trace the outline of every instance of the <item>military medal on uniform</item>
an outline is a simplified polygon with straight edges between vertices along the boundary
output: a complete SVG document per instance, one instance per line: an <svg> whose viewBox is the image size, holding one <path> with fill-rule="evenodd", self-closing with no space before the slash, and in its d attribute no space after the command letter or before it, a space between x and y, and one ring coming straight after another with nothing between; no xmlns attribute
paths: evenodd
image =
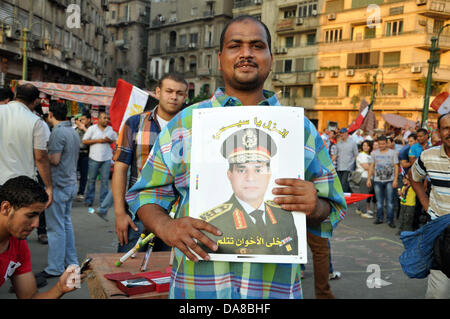
<svg viewBox="0 0 450 319"><path fill-rule="evenodd" d="M303 109L295 107L247 106L245 107L222 107L194 110L192 122L192 138L190 174L189 216L203 220L220 229L224 235L218 236L205 232L219 247L217 252L207 251L212 260L243 262L306 263L306 220L304 214L284 210L272 200L274 196L271 191L276 185L274 180L279 177L304 177Z"/></svg>

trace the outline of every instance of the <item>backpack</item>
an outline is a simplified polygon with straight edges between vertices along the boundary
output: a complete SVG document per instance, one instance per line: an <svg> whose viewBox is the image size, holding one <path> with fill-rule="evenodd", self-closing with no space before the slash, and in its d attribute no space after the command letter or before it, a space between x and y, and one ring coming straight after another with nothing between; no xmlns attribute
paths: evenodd
<svg viewBox="0 0 450 319"><path fill-rule="evenodd" d="M450 277L450 225L435 239L434 245L434 249L433 260L434 268L441 270L449 279Z"/></svg>

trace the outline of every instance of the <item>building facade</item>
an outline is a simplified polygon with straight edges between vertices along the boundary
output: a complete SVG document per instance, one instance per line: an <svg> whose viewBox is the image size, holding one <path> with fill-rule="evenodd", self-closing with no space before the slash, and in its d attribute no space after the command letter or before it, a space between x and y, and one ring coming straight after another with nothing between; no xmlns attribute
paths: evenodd
<svg viewBox="0 0 450 319"><path fill-rule="evenodd" d="M94 85L104 85L105 71L104 66L108 63L106 49L109 38L106 32L104 14L108 9L108 2L103 0L3 0L0 3L0 49L1 69L0 86L9 84L11 80L25 79L35 81Z"/></svg>
<svg viewBox="0 0 450 319"><path fill-rule="evenodd" d="M210 96L216 88L223 85L222 79L219 71L217 57L219 50L220 34L224 26L232 17L233 2L220 0L216 1L188 0L183 1L163 0L153 0L151 4L151 18L149 32L147 70L151 84L150 88L154 88L157 82L165 72L178 72L184 76L189 85L189 98L192 102L196 96Z"/></svg>
<svg viewBox="0 0 450 319"><path fill-rule="evenodd" d="M347 127L356 117L363 99L370 103L373 90L375 94L374 111L381 129L384 123L382 113L395 113L414 121L421 120L423 106L431 37L436 35L440 28L450 22L450 1L441 0L301 0L234 0L233 16L249 14L260 18L271 29L274 66L266 85L268 89L274 90L284 105L305 107L307 116L315 123L319 130L323 130L331 123L340 127ZM430 101L440 92L449 89L450 73L450 27L442 32L439 40L440 54L440 65L433 77L433 91ZM430 109L429 119L433 120L438 115ZM373 85L374 74L378 84Z"/></svg>
<svg viewBox="0 0 450 319"><path fill-rule="evenodd" d="M148 79L146 70L147 66L148 30L150 19L150 0L109 0L109 10L106 14L106 24L111 40L107 48L109 62L106 66L107 79L106 80L109 85L115 87L117 79L121 78L126 81L140 88L146 88Z"/></svg>

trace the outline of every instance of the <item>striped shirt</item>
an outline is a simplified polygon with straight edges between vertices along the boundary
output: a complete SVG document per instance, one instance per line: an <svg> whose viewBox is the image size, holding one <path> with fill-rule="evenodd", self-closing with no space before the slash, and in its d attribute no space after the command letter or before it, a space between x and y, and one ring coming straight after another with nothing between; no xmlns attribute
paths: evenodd
<svg viewBox="0 0 450 319"><path fill-rule="evenodd" d="M431 181L431 187L428 212L433 219L446 214L450 214L450 160L445 151L444 145L440 145L423 151L420 156L415 162L412 167L412 176L414 181L421 182L427 175Z"/></svg>
<svg viewBox="0 0 450 319"><path fill-rule="evenodd" d="M241 263L233 262L203 261L195 263L188 260L179 250L175 249L170 292L170 298L203 298L207 299L224 298L302 298L300 268L298 264ZM134 215L142 205L157 204L169 211L176 198L180 196L180 201L174 217L179 218L189 215L190 155L192 120L193 109L205 108L242 106L241 100L225 95L223 88L219 88L211 99L192 105L176 115L161 132L136 184L127 192L127 200L131 211ZM332 208L330 216L319 227L307 229L319 236L331 237L333 230L344 217L346 205L341 185L322 139L311 122L305 118L305 179L314 182L319 196L329 200ZM273 92L263 91L266 99L258 105L281 106Z"/></svg>
<svg viewBox="0 0 450 319"><path fill-rule="evenodd" d="M151 111L134 115L128 118L124 124L119 134L116 151L112 160L121 162L131 166L131 170L128 184L130 188L137 180L140 171L146 162L149 154L161 129L156 117L156 107Z"/></svg>

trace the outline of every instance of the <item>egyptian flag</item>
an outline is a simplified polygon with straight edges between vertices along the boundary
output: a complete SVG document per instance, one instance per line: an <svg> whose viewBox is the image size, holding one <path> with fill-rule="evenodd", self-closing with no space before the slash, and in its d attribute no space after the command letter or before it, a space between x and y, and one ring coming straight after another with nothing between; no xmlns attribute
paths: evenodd
<svg viewBox="0 0 450 319"><path fill-rule="evenodd" d="M448 92L443 92L438 95L435 98L431 104L431 106L434 110L440 114L446 114L450 112L450 97Z"/></svg>
<svg viewBox="0 0 450 319"><path fill-rule="evenodd" d="M355 120L348 128L348 132L351 133L355 131L360 128L360 127L364 121L370 109L370 105L367 105L359 114Z"/></svg>
<svg viewBox="0 0 450 319"><path fill-rule="evenodd" d="M111 125L114 131L119 132L126 120L131 116L147 111L156 105L159 101L143 90L121 79L118 79L115 92L110 107L110 115Z"/></svg>

